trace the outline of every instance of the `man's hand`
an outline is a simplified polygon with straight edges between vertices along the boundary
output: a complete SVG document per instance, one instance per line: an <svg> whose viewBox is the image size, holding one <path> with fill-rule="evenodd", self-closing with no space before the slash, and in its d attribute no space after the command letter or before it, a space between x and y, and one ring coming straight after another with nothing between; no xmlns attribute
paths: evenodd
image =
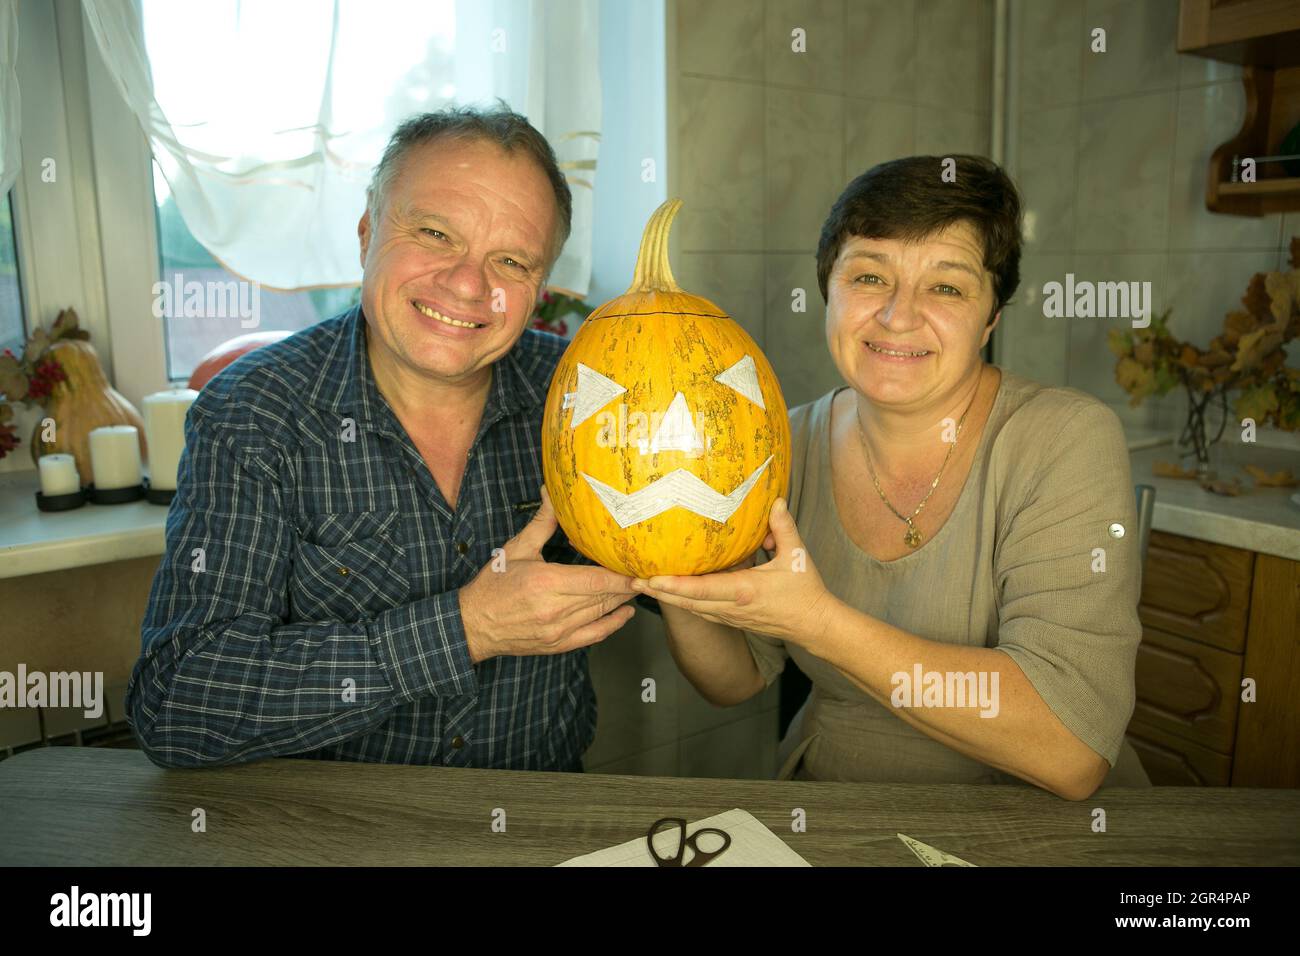
<svg viewBox="0 0 1300 956"><path fill-rule="evenodd" d="M544 562L540 551L558 527L548 492L541 488L542 505L528 525L504 545L504 569L497 571L490 562L460 593L460 609L471 660L476 663L497 656L521 656L563 653L602 641L632 618L634 607L621 607L635 596L630 578L596 566L574 566Z"/></svg>

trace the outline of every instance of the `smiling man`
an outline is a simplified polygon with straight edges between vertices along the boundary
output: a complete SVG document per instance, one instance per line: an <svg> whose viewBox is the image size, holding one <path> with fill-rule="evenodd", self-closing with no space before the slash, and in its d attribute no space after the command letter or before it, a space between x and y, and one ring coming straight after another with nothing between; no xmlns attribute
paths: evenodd
<svg viewBox="0 0 1300 956"><path fill-rule="evenodd" d="M457 109L417 116L398 127L375 173L358 230L364 272L360 307L241 358L205 387L188 415L177 493L168 517L166 547L142 628L143 652L127 689L130 723L149 758L166 767L219 765L273 756L541 770L578 770L595 730L595 703L585 652L632 617L630 580L587 563L563 539L541 484L539 440L545 394L565 342L527 328L536 298L569 233L571 197L548 143L524 118L507 110Z"/></svg>

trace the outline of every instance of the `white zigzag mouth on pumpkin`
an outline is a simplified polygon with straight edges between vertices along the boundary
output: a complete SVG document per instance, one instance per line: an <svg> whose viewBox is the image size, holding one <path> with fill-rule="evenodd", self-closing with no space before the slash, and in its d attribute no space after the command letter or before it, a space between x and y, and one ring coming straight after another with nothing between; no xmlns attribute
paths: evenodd
<svg viewBox="0 0 1300 956"><path fill-rule="evenodd" d="M696 514L725 524L743 502L773 458L769 456L742 484L726 495L715 490L697 476L683 469L677 469L631 494L621 493L585 473L581 473L619 526L625 528L658 515L674 507L682 507Z"/></svg>

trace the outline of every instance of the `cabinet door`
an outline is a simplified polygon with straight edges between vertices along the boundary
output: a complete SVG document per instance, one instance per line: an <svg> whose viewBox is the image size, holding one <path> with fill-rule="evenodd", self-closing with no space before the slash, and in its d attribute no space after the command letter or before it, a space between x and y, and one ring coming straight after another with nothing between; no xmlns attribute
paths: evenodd
<svg viewBox="0 0 1300 956"><path fill-rule="evenodd" d="M1232 782L1234 786L1263 787L1300 787L1300 562L1262 554L1257 559L1253 592L1249 639L1243 675L1256 681L1256 701L1241 702Z"/></svg>
<svg viewBox="0 0 1300 956"><path fill-rule="evenodd" d="M1254 552L1154 531L1151 536L1139 612L1144 626L1237 653L1244 651L1254 559Z"/></svg>
<svg viewBox="0 0 1300 956"><path fill-rule="evenodd" d="M1136 660L1136 681L1137 701L1133 718L1225 755L1232 754L1243 664L1242 656L1146 627Z"/></svg>
<svg viewBox="0 0 1300 956"><path fill-rule="evenodd" d="M1228 786L1230 781L1232 758L1215 752L1139 720L1135 720L1129 725L1127 737L1137 753L1153 785L1173 786Z"/></svg>

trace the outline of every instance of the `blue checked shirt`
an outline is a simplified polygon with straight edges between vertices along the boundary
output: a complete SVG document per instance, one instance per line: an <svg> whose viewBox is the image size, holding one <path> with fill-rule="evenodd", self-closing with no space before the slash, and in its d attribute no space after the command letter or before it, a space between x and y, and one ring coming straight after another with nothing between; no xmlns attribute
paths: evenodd
<svg viewBox="0 0 1300 956"><path fill-rule="evenodd" d="M127 689L129 721L147 756L161 765L188 767L234 763L277 755L358 761L539 770L576 769L595 732L595 703L585 649L554 656L500 657L470 662L457 594L535 514L542 481L539 446L544 399L565 340L530 329L494 367L490 392L453 512L416 448L377 389L366 357L366 321L358 308L242 358L204 387L188 414L176 496L167 515L165 548L142 626L142 652ZM558 531L541 553L547 561L589 564Z"/></svg>

